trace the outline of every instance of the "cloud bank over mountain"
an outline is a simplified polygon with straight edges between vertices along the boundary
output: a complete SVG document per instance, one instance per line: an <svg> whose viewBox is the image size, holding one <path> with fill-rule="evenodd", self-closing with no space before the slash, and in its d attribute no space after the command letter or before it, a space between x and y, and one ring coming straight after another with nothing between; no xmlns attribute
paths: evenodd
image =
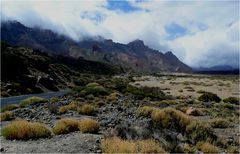
<svg viewBox="0 0 240 154"><path fill-rule="evenodd" d="M142 39L148 46L161 51L166 51L170 50L180 58L184 62L189 65L194 67L203 66L203 67L227 64L238 68L239 62L239 1L232 2L222 1L187 1L183 2L171 1L147 1L143 0L129 1L123 1L119 2L103 0L104 1L50 1L11 1L3 0L1 10L2 21L7 20L17 20L27 26L32 27L40 27L45 29L49 29L68 36L76 40L80 40L88 37L101 36L106 38L110 38L117 42L127 43L136 39Z"/></svg>

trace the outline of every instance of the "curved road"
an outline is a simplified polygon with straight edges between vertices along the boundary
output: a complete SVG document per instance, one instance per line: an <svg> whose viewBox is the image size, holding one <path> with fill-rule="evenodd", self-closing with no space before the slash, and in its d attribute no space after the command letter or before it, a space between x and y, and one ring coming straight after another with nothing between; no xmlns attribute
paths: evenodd
<svg viewBox="0 0 240 154"><path fill-rule="evenodd" d="M36 96L44 98L49 99L53 97L57 97L62 96L69 93L72 90L67 89L69 90L63 90L55 92L48 92L37 94L32 94L26 95L16 96L8 97L0 98L1 106L2 107L9 104L17 104L21 102L23 100L29 97Z"/></svg>

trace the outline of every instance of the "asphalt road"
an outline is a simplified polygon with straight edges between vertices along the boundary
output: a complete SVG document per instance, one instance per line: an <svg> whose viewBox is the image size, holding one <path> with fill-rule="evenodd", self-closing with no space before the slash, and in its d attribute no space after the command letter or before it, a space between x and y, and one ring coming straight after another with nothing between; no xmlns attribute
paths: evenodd
<svg viewBox="0 0 240 154"><path fill-rule="evenodd" d="M52 98L53 97L57 97L62 96L70 92L70 90L61 90L63 91L53 92L48 92L37 94L32 94L26 95L16 96L8 97L0 98L1 106L2 107L9 104L17 104L21 102L23 100L29 97L35 96L42 97L48 99Z"/></svg>

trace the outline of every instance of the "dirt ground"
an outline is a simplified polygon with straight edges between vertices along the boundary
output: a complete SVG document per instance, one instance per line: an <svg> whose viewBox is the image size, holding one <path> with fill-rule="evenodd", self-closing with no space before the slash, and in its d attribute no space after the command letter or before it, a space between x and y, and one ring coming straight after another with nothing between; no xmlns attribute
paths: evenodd
<svg viewBox="0 0 240 154"><path fill-rule="evenodd" d="M201 95L200 94L196 92L200 90L211 92L216 94L223 99L231 96L234 97L239 97L240 92L239 89L239 80L238 76L222 76L200 75L183 75L179 76L175 75L177 76L164 76L160 77L144 76L136 78L135 77L136 82L132 83L135 84L133 85L140 86L159 87L165 92L174 96L181 96L179 95L188 96L198 97Z"/></svg>

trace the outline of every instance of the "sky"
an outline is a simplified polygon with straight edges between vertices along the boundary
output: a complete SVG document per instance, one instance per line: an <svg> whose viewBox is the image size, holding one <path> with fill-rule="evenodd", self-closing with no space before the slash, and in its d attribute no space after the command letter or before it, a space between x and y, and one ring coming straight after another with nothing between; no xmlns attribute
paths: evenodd
<svg viewBox="0 0 240 154"><path fill-rule="evenodd" d="M146 45L162 52L172 51L180 60L192 67L209 67L217 65L227 65L239 67L239 1L222 1L210 0L206 1L188 0L184 1L170 0L166 1L162 0L137 0L123 1L95 0L74 0L70 1L58 0L27 1L20 0L16 1L8 0L1 0L1 22L7 20L16 20L29 27L39 27L45 29L50 29L60 34L66 35L75 40L79 41L87 37L92 37L101 36L108 39L112 39L114 42L127 43L137 39L143 40Z"/></svg>

